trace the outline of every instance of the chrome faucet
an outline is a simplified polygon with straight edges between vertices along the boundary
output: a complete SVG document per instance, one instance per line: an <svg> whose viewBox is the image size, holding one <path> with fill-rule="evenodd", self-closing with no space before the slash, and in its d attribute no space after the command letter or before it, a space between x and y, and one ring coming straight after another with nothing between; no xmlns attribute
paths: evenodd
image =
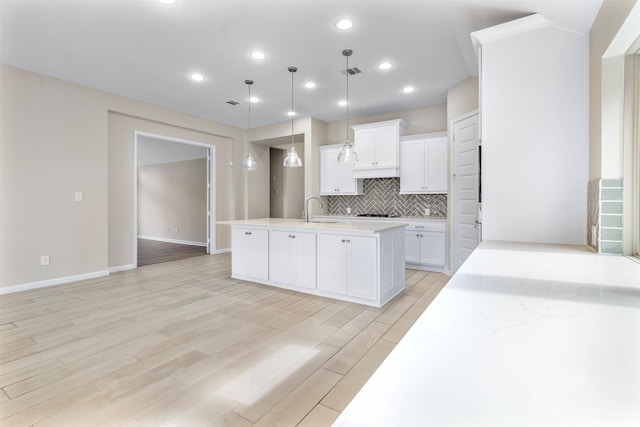
<svg viewBox="0 0 640 427"><path fill-rule="evenodd" d="M310 196L305 202L305 222L309 222L309 203L312 199L316 199L318 202L321 208L323 208L323 204L320 198L316 196Z"/></svg>

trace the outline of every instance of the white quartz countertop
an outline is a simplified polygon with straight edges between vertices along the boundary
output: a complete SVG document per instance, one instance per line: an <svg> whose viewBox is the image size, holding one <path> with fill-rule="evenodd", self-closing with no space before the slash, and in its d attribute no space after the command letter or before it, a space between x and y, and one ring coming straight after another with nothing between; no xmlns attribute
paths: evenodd
<svg viewBox="0 0 640 427"><path fill-rule="evenodd" d="M640 264L624 257L593 254L583 247L495 242L484 242L472 254L335 422L334 426L416 426L536 426L611 426L640 426Z"/></svg>
<svg viewBox="0 0 640 427"><path fill-rule="evenodd" d="M408 223L398 222L393 222L353 221L333 219L322 219L306 222L300 219L266 218L258 219L218 221L217 224L243 226L256 226L273 228L294 229L313 231L334 231L364 233L377 233L391 229L405 227Z"/></svg>

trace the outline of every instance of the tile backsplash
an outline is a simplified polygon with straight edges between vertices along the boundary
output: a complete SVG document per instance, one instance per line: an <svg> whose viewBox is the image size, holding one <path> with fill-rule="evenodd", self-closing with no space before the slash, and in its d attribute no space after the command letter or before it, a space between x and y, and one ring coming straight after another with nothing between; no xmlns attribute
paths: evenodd
<svg viewBox="0 0 640 427"><path fill-rule="evenodd" d="M376 178L372 179L365 179L363 183L363 196L327 196L327 208L328 214L339 215L347 215L347 208L351 208L351 215L368 213L391 214L395 216L414 217L423 217L425 207L430 210L430 218L447 219L447 194L422 194L400 195L400 183L399 178Z"/></svg>

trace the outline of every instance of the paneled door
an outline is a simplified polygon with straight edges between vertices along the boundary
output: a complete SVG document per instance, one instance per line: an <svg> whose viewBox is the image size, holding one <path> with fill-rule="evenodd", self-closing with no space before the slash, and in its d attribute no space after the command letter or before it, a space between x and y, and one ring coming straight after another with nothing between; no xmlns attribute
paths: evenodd
<svg viewBox="0 0 640 427"><path fill-rule="evenodd" d="M452 237L452 271L456 271L479 244L481 239L480 196L480 144L478 128L478 113L455 121L452 125L453 134L452 139L453 143L452 154L452 226L453 230Z"/></svg>

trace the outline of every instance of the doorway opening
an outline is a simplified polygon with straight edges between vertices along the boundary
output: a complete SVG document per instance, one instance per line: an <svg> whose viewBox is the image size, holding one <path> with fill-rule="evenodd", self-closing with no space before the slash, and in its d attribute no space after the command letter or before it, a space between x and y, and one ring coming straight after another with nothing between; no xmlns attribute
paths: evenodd
<svg viewBox="0 0 640 427"><path fill-rule="evenodd" d="M215 199L214 171L215 159L215 147L202 143L142 132L135 132L134 156L134 263L135 267L203 255L211 253L211 245L215 240L215 217L213 213L212 204Z"/></svg>

